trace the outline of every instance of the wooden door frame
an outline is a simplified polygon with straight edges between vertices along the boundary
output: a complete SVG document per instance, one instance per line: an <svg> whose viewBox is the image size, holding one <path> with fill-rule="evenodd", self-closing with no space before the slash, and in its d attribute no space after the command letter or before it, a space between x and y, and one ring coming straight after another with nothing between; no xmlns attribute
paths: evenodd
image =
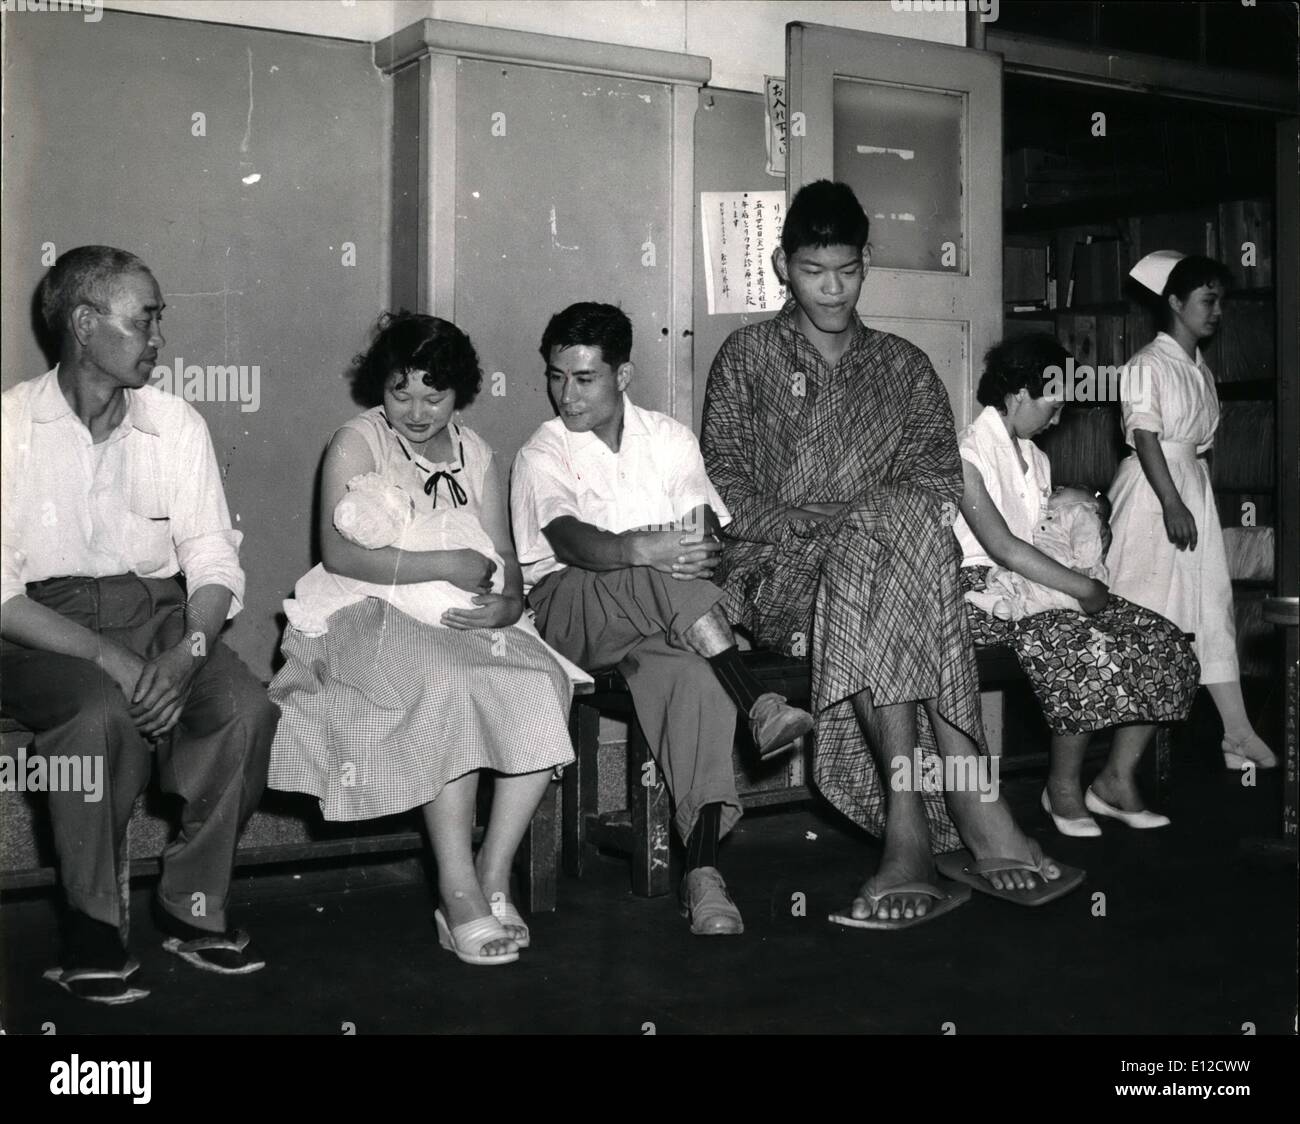
<svg viewBox="0 0 1300 1124"><path fill-rule="evenodd" d="M1002 336L1002 294L1003 219L1002 202L1002 86L1000 75L995 87L981 70L1002 64L991 55L978 63L968 47L793 21L787 24L787 78L792 121L799 112L805 113L806 135L802 138L791 128L787 160L787 191L790 198L811 176L805 169L811 164L829 170L833 165L830 119L833 112L833 92L815 93L804 89L802 62L817 38L827 33L837 42L844 37L869 40L894 53L878 78L874 75L863 80L936 91L964 89L956 80L945 86L941 75L930 76L892 65L894 58L923 56L949 65L987 101L995 101L997 110L977 120L970 96L965 97L963 124L962 267L960 271L894 269L873 264L869 272L877 281L864 285L858 311L864 321L908 319L907 307L943 308L948 315L918 318L930 322L965 323L964 355L965 379L960 402L953 402L956 423L959 429L973 418L981 357ZM972 141L977 129L984 134L976 144Z"/></svg>

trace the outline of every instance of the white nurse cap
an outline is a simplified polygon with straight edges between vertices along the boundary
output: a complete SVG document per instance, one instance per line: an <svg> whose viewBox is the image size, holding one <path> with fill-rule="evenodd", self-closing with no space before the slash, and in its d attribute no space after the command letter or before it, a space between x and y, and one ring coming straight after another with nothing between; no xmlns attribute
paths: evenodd
<svg viewBox="0 0 1300 1124"><path fill-rule="evenodd" d="M1187 255L1167 249L1150 253L1144 257L1130 270L1129 275L1157 296L1162 295L1169 276L1175 265Z"/></svg>

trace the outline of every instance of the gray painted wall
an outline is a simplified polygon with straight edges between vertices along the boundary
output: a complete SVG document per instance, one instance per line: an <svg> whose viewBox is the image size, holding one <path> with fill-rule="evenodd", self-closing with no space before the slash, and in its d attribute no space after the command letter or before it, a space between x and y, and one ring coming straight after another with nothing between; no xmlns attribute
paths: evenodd
<svg viewBox="0 0 1300 1124"><path fill-rule="evenodd" d="M278 644L280 602L311 563L313 492L320 455L332 429L357 411L341 376L388 297L389 84L374 67L369 44L105 11L101 21L87 24L75 13L6 14L4 67L3 388L48 369L32 328L32 295L43 273L42 247L51 242L57 253L83 243L107 243L135 251L153 267L168 303L162 364L236 364L259 368L260 399L254 412L237 401L194 402L211 429L236 525L245 535L241 556L248 575L247 605L225 636L258 675L268 676ZM206 137L193 136L194 113L206 114ZM346 242L355 244L355 266L342 265Z"/></svg>
<svg viewBox="0 0 1300 1124"><path fill-rule="evenodd" d="M672 296L669 215L671 180L671 93L666 84L607 78L535 67L464 60L458 62L455 320L474 340L484 371L483 391L464 416L495 449L502 474L536 427L555 416L548 399L539 344L550 316L576 301L601 301L621 306L633 323L636 375L628 393L639 406L668 411L669 319ZM493 135L493 114L504 127L504 135Z"/></svg>

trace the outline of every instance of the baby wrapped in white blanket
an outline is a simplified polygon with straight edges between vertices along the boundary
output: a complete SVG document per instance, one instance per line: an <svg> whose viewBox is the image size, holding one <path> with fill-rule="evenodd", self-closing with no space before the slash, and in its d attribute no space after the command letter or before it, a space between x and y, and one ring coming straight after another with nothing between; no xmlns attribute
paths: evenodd
<svg viewBox="0 0 1300 1124"><path fill-rule="evenodd" d="M1098 498L1082 489L1064 487L1054 490L1033 533L1033 545L1057 562L1102 582L1108 581L1104 562L1109 536ZM1055 609L1082 610L1077 599L994 565L987 573L985 591L965 593L966 601L1002 620L1011 620Z"/></svg>
<svg viewBox="0 0 1300 1124"><path fill-rule="evenodd" d="M491 591L501 593L504 582L503 563L486 531L471 512L460 508L432 509L418 513L410 495L374 472L353 477L333 513L333 524L344 538L369 550L389 546L409 551L473 549L495 562ZM327 620L336 610L369 597L378 597L425 624L444 627L441 617L448 608L475 609L474 594L445 581L383 585L334 574L317 564L295 585L294 598L283 603L291 626L312 637L328 631Z"/></svg>

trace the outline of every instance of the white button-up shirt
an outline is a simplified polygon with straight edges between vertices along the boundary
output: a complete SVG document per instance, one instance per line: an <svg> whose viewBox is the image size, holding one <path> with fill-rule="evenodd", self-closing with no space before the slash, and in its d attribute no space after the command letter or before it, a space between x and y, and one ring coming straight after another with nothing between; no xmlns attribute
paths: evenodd
<svg viewBox="0 0 1300 1124"><path fill-rule="evenodd" d="M59 388L56 369L16 385L1 396L2 514L0 604L24 592L26 584L60 576L104 577L132 573L142 577L167 578L183 571L190 591L212 583L231 590L231 617L242 607L245 577L237 557L242 534L233 530L209 433L201 415L185 401L152 387L125 391L128 405L123 420L104 442L95 444L86 425L78 418Z"/></svg>
<svg viewBox="0 0 1300 1124"><path fill-rule="evenodd" d="M566 515L613 533L674 522L701 505L709 505L724 527L732 518L707 476L698 441L689 428L661 413L637 407L624 395L624 435L616 454L593 432L570 432L559 417L542 424L515 457L511 483L511 506L514 538L527 590L548 574L566 568L556 557L542 530L554 520Z"/></svg>

